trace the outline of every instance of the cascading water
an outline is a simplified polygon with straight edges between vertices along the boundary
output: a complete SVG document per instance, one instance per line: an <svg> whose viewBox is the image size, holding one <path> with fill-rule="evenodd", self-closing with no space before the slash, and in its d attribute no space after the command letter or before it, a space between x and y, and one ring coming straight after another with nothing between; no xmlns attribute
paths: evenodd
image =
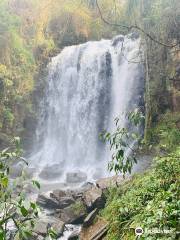
<svg viewBox="0 0 180 240"><path fill-rule="evenodd" d="M48 83L43 112L44 113L37 130L40 144L37 151L32 158L32 164L37 165L37 169L49 168L53 167L61 170L58 176L65 176L67 172L81 171L87 174L89 180L105 175L109 158L108 147L103 144L99 139L99 134L105 129L112 129L114 117L121 115L121 126L126 126L125 113L142 104L143 82L143 67L140 62L140 39L132 35L126 36L118 36L112 40L105 40L90 42L76 46L67 47L56 57L54 57L49 65L49 70Z"/></svg>

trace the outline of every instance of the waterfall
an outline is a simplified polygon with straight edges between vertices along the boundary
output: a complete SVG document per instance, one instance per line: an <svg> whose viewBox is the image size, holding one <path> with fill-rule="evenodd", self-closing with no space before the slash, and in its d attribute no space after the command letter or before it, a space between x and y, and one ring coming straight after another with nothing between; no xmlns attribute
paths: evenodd
<svg viewBox="0 0 180 240"><path fill-rule="evenodd" d="M49 71L46 94L44 102L43 113L38 125L37 134L39 137L39 144L32 158L32 164L37 165L37 169L49 168L50 170L52 165L56 169L61 169L59 175L66 176L66 173L76 171L82 171L91 179L106 175L108 161L110 156L107 146L100 141L99 134L105 129L113 129L113 120L120 115L122 127L126 125L125 113L142 104L143 84L143 65L140 61L140 39L134 34L126 36L118 36L111 40L92 41L81 45L66 47L58 56L54 57L48 67Z"/></svg>

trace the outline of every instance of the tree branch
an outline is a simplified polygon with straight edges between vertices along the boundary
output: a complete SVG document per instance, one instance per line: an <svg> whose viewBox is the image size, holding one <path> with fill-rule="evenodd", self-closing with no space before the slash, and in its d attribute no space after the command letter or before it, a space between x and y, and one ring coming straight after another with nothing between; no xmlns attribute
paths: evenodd
<svg viewBox="0 0 180 240"><path fill-rule="evenodd" d="M108 25L118 27L124 28L128 30L129 31L133 30L134 29L135 29L141 32L145 35L150 39L156 43L165 47L169 48L173 48L179 45L180 43L180 42L175 43L177 44L171 45L167 44L160 41L153 37L143 29L136 25L137 24L129 26L115 23L112 23L105 19L102 13L101 9L99 5L98 0L96 0L96 5L100 16L102 21Z"/></svg>

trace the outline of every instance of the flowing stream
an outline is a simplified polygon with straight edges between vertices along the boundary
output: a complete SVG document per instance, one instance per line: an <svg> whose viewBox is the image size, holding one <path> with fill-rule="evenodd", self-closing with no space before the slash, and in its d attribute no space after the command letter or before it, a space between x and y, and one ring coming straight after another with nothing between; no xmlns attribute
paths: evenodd
<svg viewBox="0 0 180 240"><path fill-rule="evenodd" d="M48 67L49 71L46 94L43 104L41 116L37 130L37 143L32 158L32 165L38 169L39 176L43 176L42 171L48 171L53 174L53 179L60 178L66 182L68 173L77 173L77 176L87 181L107 175L107 163L110 158L108 147L100 141L99 134L105 129L112 130L115 118L121 115L121 127L126 126L125 113L143 104L144 77L143 68L143 64L141 63L140 40L135 34L125 36L118 36L111 40L92 41L81 45L66 47L58 56L54 57ZM47 179L50 176L46 172Z"/></svg>

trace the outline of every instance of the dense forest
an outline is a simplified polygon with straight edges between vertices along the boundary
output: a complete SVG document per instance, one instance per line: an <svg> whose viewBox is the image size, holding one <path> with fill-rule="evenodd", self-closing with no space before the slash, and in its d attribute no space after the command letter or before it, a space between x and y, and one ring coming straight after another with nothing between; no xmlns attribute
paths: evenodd
<svg viewBox="0 0 180 240"><path fill-rule="evenodd" d="M79 238L84 240L97 239L118 240L144 239L148 240L161 239L178 239L180 231L180 194L179 190L180 170L179 162L180 158L180 0L56 0L0 0L0 147L1 151L0 156L0 209L5 213L0 219L0 240L13 239L58 239L54 230L50 229L47 237L39 238L33 235L34 221L37 217L39 209L37 205L33 202L27 204L25 197L20 195L12 201L13 196L17 194L20 183L17 182L16 191L11 185L10 174L12 162L17 161L31 152L35 138L40 109L40 103L44 96L47 83L47 67L52 57L57 56L65 47L82 44L91 41L99 41L103 39L111 39L117 35L138 34L141 39L141 47L143 51L141 62L144 67L145 90L143 96L145 106L142 113L144 130L141 136L139 147L136 152L136 156L150 156L152 162L151 167L142 173L133 175L130 180L119 186L112 186L105 191L106 202L91 225L98 228L98 224L105 223L106 229L102 238L89 238L89 228L83 230ZM117 157L117 173L122 172L126 174L128 170L120 166L124 160L124 153L119 150ZM11 219L18 230L13 237L8 233L7 222ZM144 230L143 236L135 236L134 229L141 226ZM106 133L106 140L111 142L111 136L113 141L113 135ZM33 180L31 184L39 189L39 182ZM18 136L21 138L24 155L22 153ZM113 142L121 151L122 144ZM77 203L78 212L82 210L82 206ZM152 233L153 229L159 230ZM17 215L11 214L17 211Z"/></svg>

